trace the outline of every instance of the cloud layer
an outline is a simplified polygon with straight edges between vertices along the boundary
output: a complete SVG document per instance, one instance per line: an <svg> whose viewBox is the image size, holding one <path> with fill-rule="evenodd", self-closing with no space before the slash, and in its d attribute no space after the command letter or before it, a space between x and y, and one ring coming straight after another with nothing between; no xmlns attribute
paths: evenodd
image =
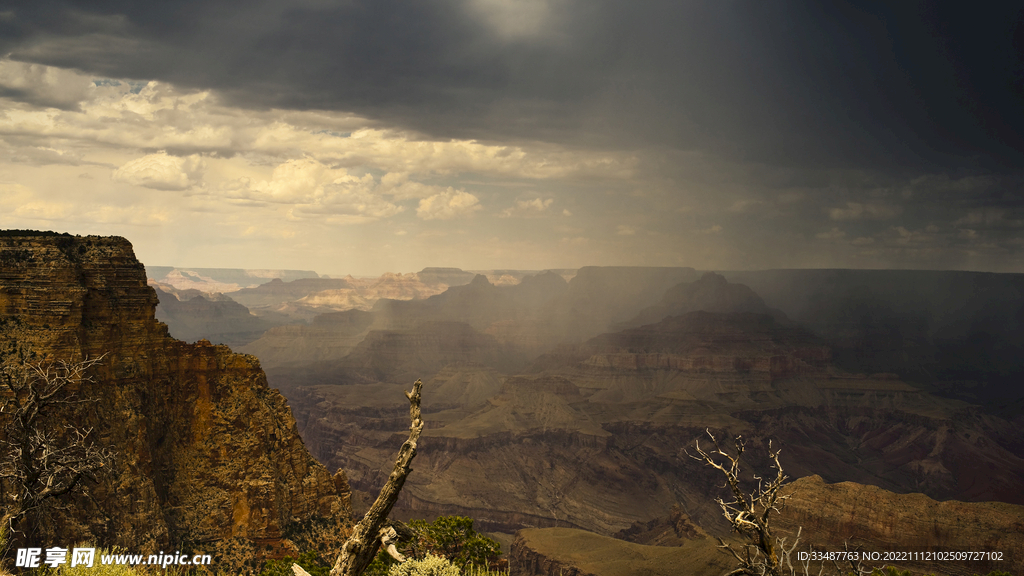
<svg viewBox="0 0 1024 576"><path fill-rule="evenodd" d="M1024 272L1024 35L1018 8L994 3L965 10L957 3L659 3L565 0L288 1L137 2L41 0L17 4L0 17L0 125L0 225L127 235L156 263L295 267L372 273L441 265L538 268L606 264L689 265L708 268L825 267L960 268Z"/></svg>

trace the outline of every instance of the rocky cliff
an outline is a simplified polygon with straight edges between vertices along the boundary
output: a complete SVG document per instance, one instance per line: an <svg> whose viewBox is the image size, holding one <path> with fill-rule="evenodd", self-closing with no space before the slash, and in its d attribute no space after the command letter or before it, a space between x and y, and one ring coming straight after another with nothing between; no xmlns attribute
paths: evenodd
<svg viewBox="0 0 1024 576"><path fill-rule="evenodd" d="M145 271L126 239L114 237L73 237L65 235L0 236L0 343L33 352L44 361L104 357L77 394L85 402L55 416L82 428L92 428L96 441L117 451L116 463L70 500L70 506L50 510L41 537L53 536L48 545L84 541L122 545L140 553L185 543L207 543L238 537L268 545L281 540L288 524L318 516L347 518L350 513L343 473L333 478L305 449L285 399L268 385L257 360L202 341L191 345L169 338L166 326L155 319L156 293L146 285Z"/></svg>
<svg viewBox="0 0 1024 576"><path fill-rule="evenodd" d="M801 478L785 486L782 493L790 495L779 515L773 514L771 524L777 537L786 537L787 546L792 545L799 530L799 541L794 550L793 561L798 559L797 553L810 551L839 552L847 549L869 554L865 563L869 567L892 566L917 573L959 575L982 574L997 570L1018 574L1024 567L1024 506L995 502L936 501L922 494L899 494L873 486L850 482L827 483L818 475ZM637 524L613 536L629 542L682 547L707 536L694 526L676 505L667 516ZM530 565L538 565L534 558L542 556L550 563L571 564L566 554L544 554L536 548L544 548L544 531L534 531L530 538L518 538L517 556L531 560ZM939 560L923 558L927 553L975 552L970 559L955 556ZM726 530L715 530L712 535L733 539ZM821 563L813 562L812 574ZM542 569L532 573L548 573Z"/></svg>
<svg viewBox="0 0 1024 576"><path fill-rule="evenodd" d="M1024 570L1024 506L995 502L936 501L922 494L898 494L876 487L850 482L826 483L818 476L808 476L789 484L787 491L792 493L777 524L780 529L793 533L802 526L801 541L819 550L841 551L845 542L866 552L915 552L919 556L887 562L905 570L951 574L984 574L996 569L1018 574ZM999 559L974 557L970 560L925 561L919 558L921 552L975 552L996 553Z"/></svg>

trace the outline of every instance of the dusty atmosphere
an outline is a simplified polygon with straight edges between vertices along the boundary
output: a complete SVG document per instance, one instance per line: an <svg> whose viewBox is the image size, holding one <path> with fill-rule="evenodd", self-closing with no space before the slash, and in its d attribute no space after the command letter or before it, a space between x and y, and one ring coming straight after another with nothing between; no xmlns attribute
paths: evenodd
<svg viewBox="0 0 1024 576"><path fill-rule="evenodd" d="M297 557L314 576L325 576L369 509L381 515L365 542L365 562L387 541L419 560L461 522L475 522L475 559L448 549L444 560L515 576L720 576L744 562L716 546L742 546L737 526L761 512L722 515L725 482L793 491L787 507L750 550L781 537L810 549L977 553L982 559L947 561L914 556L886 576L1024 574L1024 8L1013 2L660 2L597 0L167 0L34 0L0 5L0 522L0 571L30 566L27 549L84 542L148 552L178 548L211 556L223 574L282 576ZM403 444L413 471L387 506L372 506ZM711 434L728 449L713 456L726 463L745 438L742 474L712 467ZM383 555L366 575L389 574ZM404 396L418 379L423 393Z"/></svg>

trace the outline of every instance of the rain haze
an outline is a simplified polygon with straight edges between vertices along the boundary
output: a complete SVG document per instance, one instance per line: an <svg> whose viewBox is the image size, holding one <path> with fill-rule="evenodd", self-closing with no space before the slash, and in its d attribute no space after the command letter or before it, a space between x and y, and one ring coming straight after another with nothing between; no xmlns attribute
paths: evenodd
<svg viewBox="0 0 1024 576"><path fill-rule="evenodd" d="M40 0L4 3L0 22L0 227L125 236L146 265L307 269L330 274L372 275L434 267L542 269L603 265L687 266L723 270L779 268L894 268L1024 272L1024 11L1020 3L888 2L613 2L605 0L308 0L131 2Z"/></svg>

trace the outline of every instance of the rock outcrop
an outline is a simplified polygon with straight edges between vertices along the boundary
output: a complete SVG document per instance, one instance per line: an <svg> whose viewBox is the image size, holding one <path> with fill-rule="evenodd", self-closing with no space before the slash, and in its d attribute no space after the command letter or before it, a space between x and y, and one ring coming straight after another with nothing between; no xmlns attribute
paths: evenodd
<svg viewBox="0 0 1024 576"><path fill-rule="evenodd" d="M769 315L749 313L718 313L698 311L667 318L655 324L596 337L588 341L581 349L591 356L585 363L596 366L624 369L662 369L707 373L744 373L761 375L769 380L804 375L823 374L831 359L831 352L822 340L799 328L782 325Z"/></svg>
<svg viewBox="0 0 1024 576"><path fill-rule="evenodd" d="M876 487L851 482L825 483L820 476L808 476L791 483L785 490L792 494L777 522L779 528L792 534L801 526L801 541L818 550L840 551L848 541L852 549L859 545L864 552L913 552L907 559L884 562L904 570L962 575L985 574L995 569L1017 574L1024 572L1024 506L995 502L936 501L922 494L898 494ZM967 560L948 559L940 561L921 560L920 552L986 552L985 558L977 557ZM995 553L1001 558L994 561L989 553Z"/></svg>
<svg viewBox="0 0 1024 576"><path fill-rule="evenodd" d="M153 315L158 299L128 241L123 238L57 235L0 236L0 343L34 352L43 361L104 357L77 394L84 401L57 415L82 428L92 428L96 441L117 451L116 463L65 508L53 508L43 529L53 531L55 545L89 540L105 545L120 545L142 553L184 543L208 543L239 537L267 546L281 539L288 524L318 516L347 518L350 513L343 473L335 478L306 451L284 397L269 387L257 359L202 341L191 345L173 339Z"/></svg>
<svg viewBox="0 0 1024 576"><path fill-rule="evenodd" d="M324 384L352 385L376 382L407 385L419 378L435 374L447 365L455 363L474 363L488 366L504 371L516 370L526 363L515 348L500 343L492 336L480 333L467 324L459 322L434 322L428 321L408 330L373 330L341 360L316 362L307 365L278 367L270 370L276 386L289 390L296 386Z"/></svg>
<svg viewBox="0 0 1024 576"><path fill-rule="evenodd" d="M373 314L354 309L341 312L324 313L314 317L311 325L290 325L274 327L267 331L258 339L240 348L239 351L257 356L264 367L269 371L276 367L289 364L298 365L340 360L352 351L366 336L373 321Z"/></svg>
<svg viewBox="0 0 1024 576"><path fill-rule="evenodd" d="M780 513L770 516L775 536L786 538L787 546L792 545L799 530L799 538L792 560L797 561L799 551L840 552L848 549L868 554L864 564L870 567L892 566L917 573L959 575L984 574L996 570L1017 574L1024 568L1024 506L995 502L937 501L919 493L899 494L873 486L850 482L827 483L818 475L801 478L784 486L782 493L790 495ZM702 530L693 526L677 506L667 516L636 525L614 535L623 541L685 547L689 541L705 536ZM943 560L927 559L927 553L954 553ZM732 537L727 531L717 531L713 534L728 539ZM812 562L812 573L816 572L821 562ZM975 553L968 559L955 553Z"/></svg>

